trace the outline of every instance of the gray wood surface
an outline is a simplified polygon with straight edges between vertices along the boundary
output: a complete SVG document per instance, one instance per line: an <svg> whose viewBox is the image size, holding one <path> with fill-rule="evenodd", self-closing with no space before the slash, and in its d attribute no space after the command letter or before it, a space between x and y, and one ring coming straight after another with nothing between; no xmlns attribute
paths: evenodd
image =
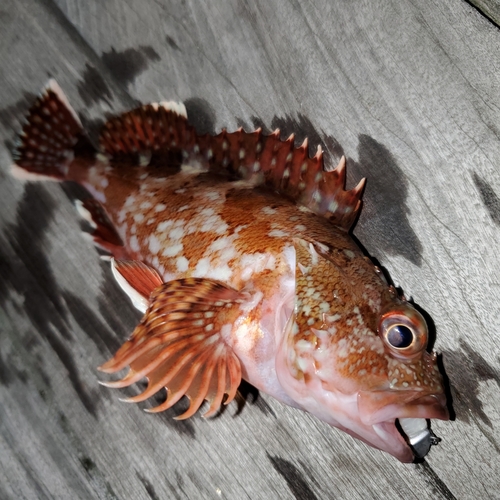
<svg viewBox="0 0 500 500"><path fill-rule="evenodd" d="M406 498L500 498L500 174L500 31L470 3L459 0L302 1L214 2L151 0L2 0L0 7L0 313L0 498L116 498L125 499L208 498L253 499ZM453 422L434 422L433 429L443 440L421 465L403 465L298 411L250 391L238 412L236 403L210 422L198 416L184 423L171 420L180 408L158 415L143 414L141 406L119 403L118 393L98 386L96 367L109 357L132 330L139 318L90 243L81 237L79 220L71 203L76 189L55 183L22 183L9 177L10 151L28 106L49 77L55 77L93 134L107 113L129 109L136 101L183 100L200 131L277 126L324 146L328 165L334 165L343 152L348 157L349 185L367 175L364 210L354 232L366 249L388 269L392 277L432 317L437 334L435 348L442 353L456 416Z"/></svg>

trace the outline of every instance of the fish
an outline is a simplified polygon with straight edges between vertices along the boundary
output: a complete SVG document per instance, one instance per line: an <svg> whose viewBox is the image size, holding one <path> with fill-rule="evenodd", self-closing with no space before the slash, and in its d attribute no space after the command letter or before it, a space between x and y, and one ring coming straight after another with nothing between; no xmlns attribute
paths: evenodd
<svg viewBox="0 0 500 500"><path fill-rule="evenodd" d="M155 413L169 409L186 395L190 407L176 419L190 418L205 404L205 418L215 415L235 397L242 379L284 404L300 409L405 463L423 457L437 441L425 419L449 420L445 389L436 354L429 349L427 321L355 242L351 231L360 211L365 178L353 189L345 190L346 161L343 156L335 169L325 169L321 147L310 157L307 139L297 148L294 135L282 140L279 129L267 135L260 129L200 135L188 121L185 105L169 101L147 104L109 119L104 124L95 148L58 84L52 79L29 111L14 155L13 176L31 181L75 182L86 188L92 197L76 203L77 210L92 225L91 238L109 257L113 277L143 315L138 325L112 358L98 368L107 375L129 369L121 379L100 382L106 387L119 389L147 379L145 390L125 401L139 403L166 389L166 401L145 411Z"/></svg>

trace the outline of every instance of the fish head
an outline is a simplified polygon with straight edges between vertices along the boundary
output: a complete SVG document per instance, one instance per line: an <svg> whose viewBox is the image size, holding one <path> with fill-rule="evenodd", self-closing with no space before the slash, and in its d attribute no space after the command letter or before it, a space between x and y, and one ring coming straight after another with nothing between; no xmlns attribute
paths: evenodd
<svg viewBox="0 0 500 500"><path fill-rule="evenodd" d="M282 385L301 407L328 423L338 427L374 447L388 452L404 462L414 461L415 453L410 445L412 437L400 432L404 422L417 423L420 430L427 429L426 419L449 419L443 382L438 367L436 354L427 351L429 334L425 318L388 283L383 274L354 244L349 242L345 234L346 244L334 249L325 245L303 241L296 242L296 295L295 310L287 325L283 339L280 358L277 362L277 373Z"/></svg>

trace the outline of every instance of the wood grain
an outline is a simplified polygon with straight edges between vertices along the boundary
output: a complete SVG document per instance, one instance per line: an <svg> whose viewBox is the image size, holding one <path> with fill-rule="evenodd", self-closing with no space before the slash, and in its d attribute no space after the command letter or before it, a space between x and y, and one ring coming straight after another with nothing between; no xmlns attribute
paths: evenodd
<svg viewBox="0 0 500 500"><path fill-rule="evenodd" d="M500 358L497 326L500 322L500 125L500 34L498 28L465 1L399 0L343 2L319 1L198 2L194 1L140 0L3 0L0 9L0 279L0 498L301 498L446 498L500 498ZM171 420L181 407L160 415L145 415L139 406L120 403L116 394L97 385L96 367L109 357L132 330L139 317L112 280L110 270L80 233L80 223L72 205L75 188L57 184L20 183L9 176L10 154L24 114L47 78L55 77L91 132L95 133L107 113L124 111L137 101L182 100L199 131L279 126L285 136L294 130L298 142L308 135L312 149L321 143L330 166L344 153L348 158L348 186L368 176L364 208L354 233L369 252L388 269L392 277L432 318L436 332L435 348L442 353L457 420L433 423L434 430L443 440L421 465L403 465L296 410L290 409L263 395L249 395L238 415L235 404L210 422L197 416L185 423Z"/></svg>

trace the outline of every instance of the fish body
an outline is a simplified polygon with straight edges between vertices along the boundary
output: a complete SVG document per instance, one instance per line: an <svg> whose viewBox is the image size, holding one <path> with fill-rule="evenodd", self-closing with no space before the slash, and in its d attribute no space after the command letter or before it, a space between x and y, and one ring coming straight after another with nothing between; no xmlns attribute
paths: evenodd
<svg viewBox="0 0 500 500"><path fill-rule="evenodd" d="M293 137L281 142L279 132L266 136L259 131L199 136L187 122L183 105L168 103L148 105L108 121L102 129L99 152L90 147L80 123L54 81L30 111L14 169L18 177L75 181L86 187L94 197L79 204L80 213L94 225L93 240L112 255L113 275L145 316L128 341L100 370L113 373L129 365L129 373L121 380L103 383L111 387L125 387L147 376L148 388L130 401L143 401L164 387L168 390L167 400L151 412L167 409L186 394L192 403L181 419L193 415L205 399L211 403L206 415L212 415L233 397L242 378L284 403L306 411L403 461L412 461L415 453L396 426L396 419L447 419L446 400L435 354L427 352L427 327L422 316L388 284L383 274L357 246L348 232L359 211L363 182L349 192L344 190L345 160L332 172L323 171L321 150L310 159L307 142L295 149Z"/></svg>

